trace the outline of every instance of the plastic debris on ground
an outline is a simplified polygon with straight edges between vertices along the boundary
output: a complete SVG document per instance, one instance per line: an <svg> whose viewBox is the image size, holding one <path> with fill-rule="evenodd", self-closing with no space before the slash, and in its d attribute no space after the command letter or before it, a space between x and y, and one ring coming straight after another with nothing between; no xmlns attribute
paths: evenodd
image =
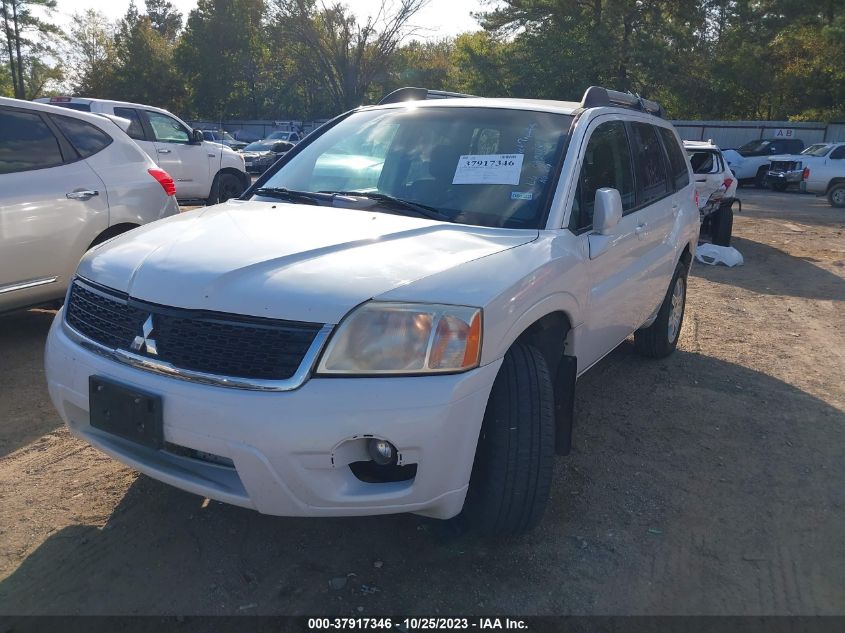
<svg viewBox="0 0 845 633"><path fill-rule="evenodd" d="M695 258L700 262L709 265L715 265L722 264L729 267L740 266L744 264L743 256L735 248L719 246L708 243L702 243L697 246Z"/></svg>

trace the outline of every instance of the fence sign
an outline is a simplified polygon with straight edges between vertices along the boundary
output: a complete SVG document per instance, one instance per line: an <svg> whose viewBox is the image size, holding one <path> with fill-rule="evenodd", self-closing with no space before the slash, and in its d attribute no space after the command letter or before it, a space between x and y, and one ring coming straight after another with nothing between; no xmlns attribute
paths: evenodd
<svg viewBox="0 0 845 633"><path fill-rule="evenodd" d="M773 137L777 139L781 138L788 139L794 138L795 134L795 129L787 129L781 128L774 130Z"/></svg>

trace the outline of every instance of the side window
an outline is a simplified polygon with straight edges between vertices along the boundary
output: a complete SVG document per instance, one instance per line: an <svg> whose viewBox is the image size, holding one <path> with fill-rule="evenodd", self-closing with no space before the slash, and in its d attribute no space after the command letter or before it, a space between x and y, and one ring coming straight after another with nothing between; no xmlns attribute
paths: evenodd
<svg viewBox="0 0 845 633"><path fill-rule="evenodd" d="M845 158L845 145L841 145L832 151L830 155L830 159L841 159Z"/></svg>
<svg viewBox="0 0 845 633"><path fill-rule="evenodd" d="M110 145L113 139L97 127L87 122L77 119L68 117L51 115L52 120L82 158L88 158Z"/></svg>
<svg viewBox="0 0 845 633"><path fill-rule="evenodd" d="M719 168L715 153L711 151L703 150L698 151L689 152L689 159L695 174L707 174L718 173Z"/></svg>
<svg viewBox="0 0 845 633"><path fill-rule="evenodd" d="M155 140L162 142L175 143L188 143L189 139L188 131L178 122L174 119L166 115L157 112L147 111L147 114L154 133Z"/></svg>
<svg viewBox="0 0 845 633"><path fill-rule="evenodd" d="M138 113L134 108L114 107L114 113L115 115L129 120L131 122L127 132L130 137L136 140L145 140L145 136L142 123Z"/></svg>
<svg viewBox="0 0 845 633"><path fill-rule="evenodd" d="M675 135L670 129L661 127L656 127L662 139L669 161L669 165L675 191L685 188L689 183L689 175L686 161L683 152ZM713 161L718 164L718 160Z"/></svg>
<svg viewBox="0 0 845 633"><path fill-rule="evenodd" d="M637 171L637 183L638 205L644 205L665 196L669 189L662 148L659 143L656 130L652 125L635 122L630 125L633 132L634 160Z"/></svg>
<svg viewBox="0 0 845 633"><path fill-rule="evenodd" d="M619 120L601 124L593 131L587 144L575 199L573 206L570 227L573 231L581 231L592 226L596 190L604 187L615 188L620 192L625 212L634 207L636 202L631 163L631 155L624 123Z"/></svg>
<svg viewBox="0 0 845 633"><path fill-rule="evenodd" d="M5 174L52 167L62 164L63 160L58 140L39 114L0 109L0 174Z"/></svg>

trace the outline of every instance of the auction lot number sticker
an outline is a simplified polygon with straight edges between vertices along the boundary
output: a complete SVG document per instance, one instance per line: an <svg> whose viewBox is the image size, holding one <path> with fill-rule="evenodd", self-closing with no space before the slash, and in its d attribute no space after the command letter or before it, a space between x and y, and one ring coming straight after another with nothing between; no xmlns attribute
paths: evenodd
<svg viewBox="0 0 845 633"><path fill-rule="evenodd" d="M468 618L456 617L452 618L444 617L380 618L376 617L337 617L333 618L309 618L307 623L309 631L332 630L350 630L369 631L394 630L407 632L416 631L468 630L528 630L528 625L524 620L517 618L479 617Z"/></svg>
<svg viewBox="0 0 845 633"><path fill-rule="evenodd" d="M524 154L492 154L490 155L461 155L458 162L452 183L456 185L467 184L497 184L502 185L506 184L515 185L519 184Z"/></svg>

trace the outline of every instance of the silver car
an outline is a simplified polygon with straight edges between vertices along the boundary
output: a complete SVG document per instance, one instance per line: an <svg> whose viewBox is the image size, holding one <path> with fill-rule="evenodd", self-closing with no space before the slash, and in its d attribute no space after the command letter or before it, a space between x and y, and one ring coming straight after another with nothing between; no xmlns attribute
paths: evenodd
<svg viewBox="0 0 845 633"><path fill-rule="evenodd" d="M0 98L0 312L41 304L64 296L69 280L81 257L88 249L130 229L179 212L173 179L142 151L119 126L119 122L101 116L8 98Z"/></svg>

